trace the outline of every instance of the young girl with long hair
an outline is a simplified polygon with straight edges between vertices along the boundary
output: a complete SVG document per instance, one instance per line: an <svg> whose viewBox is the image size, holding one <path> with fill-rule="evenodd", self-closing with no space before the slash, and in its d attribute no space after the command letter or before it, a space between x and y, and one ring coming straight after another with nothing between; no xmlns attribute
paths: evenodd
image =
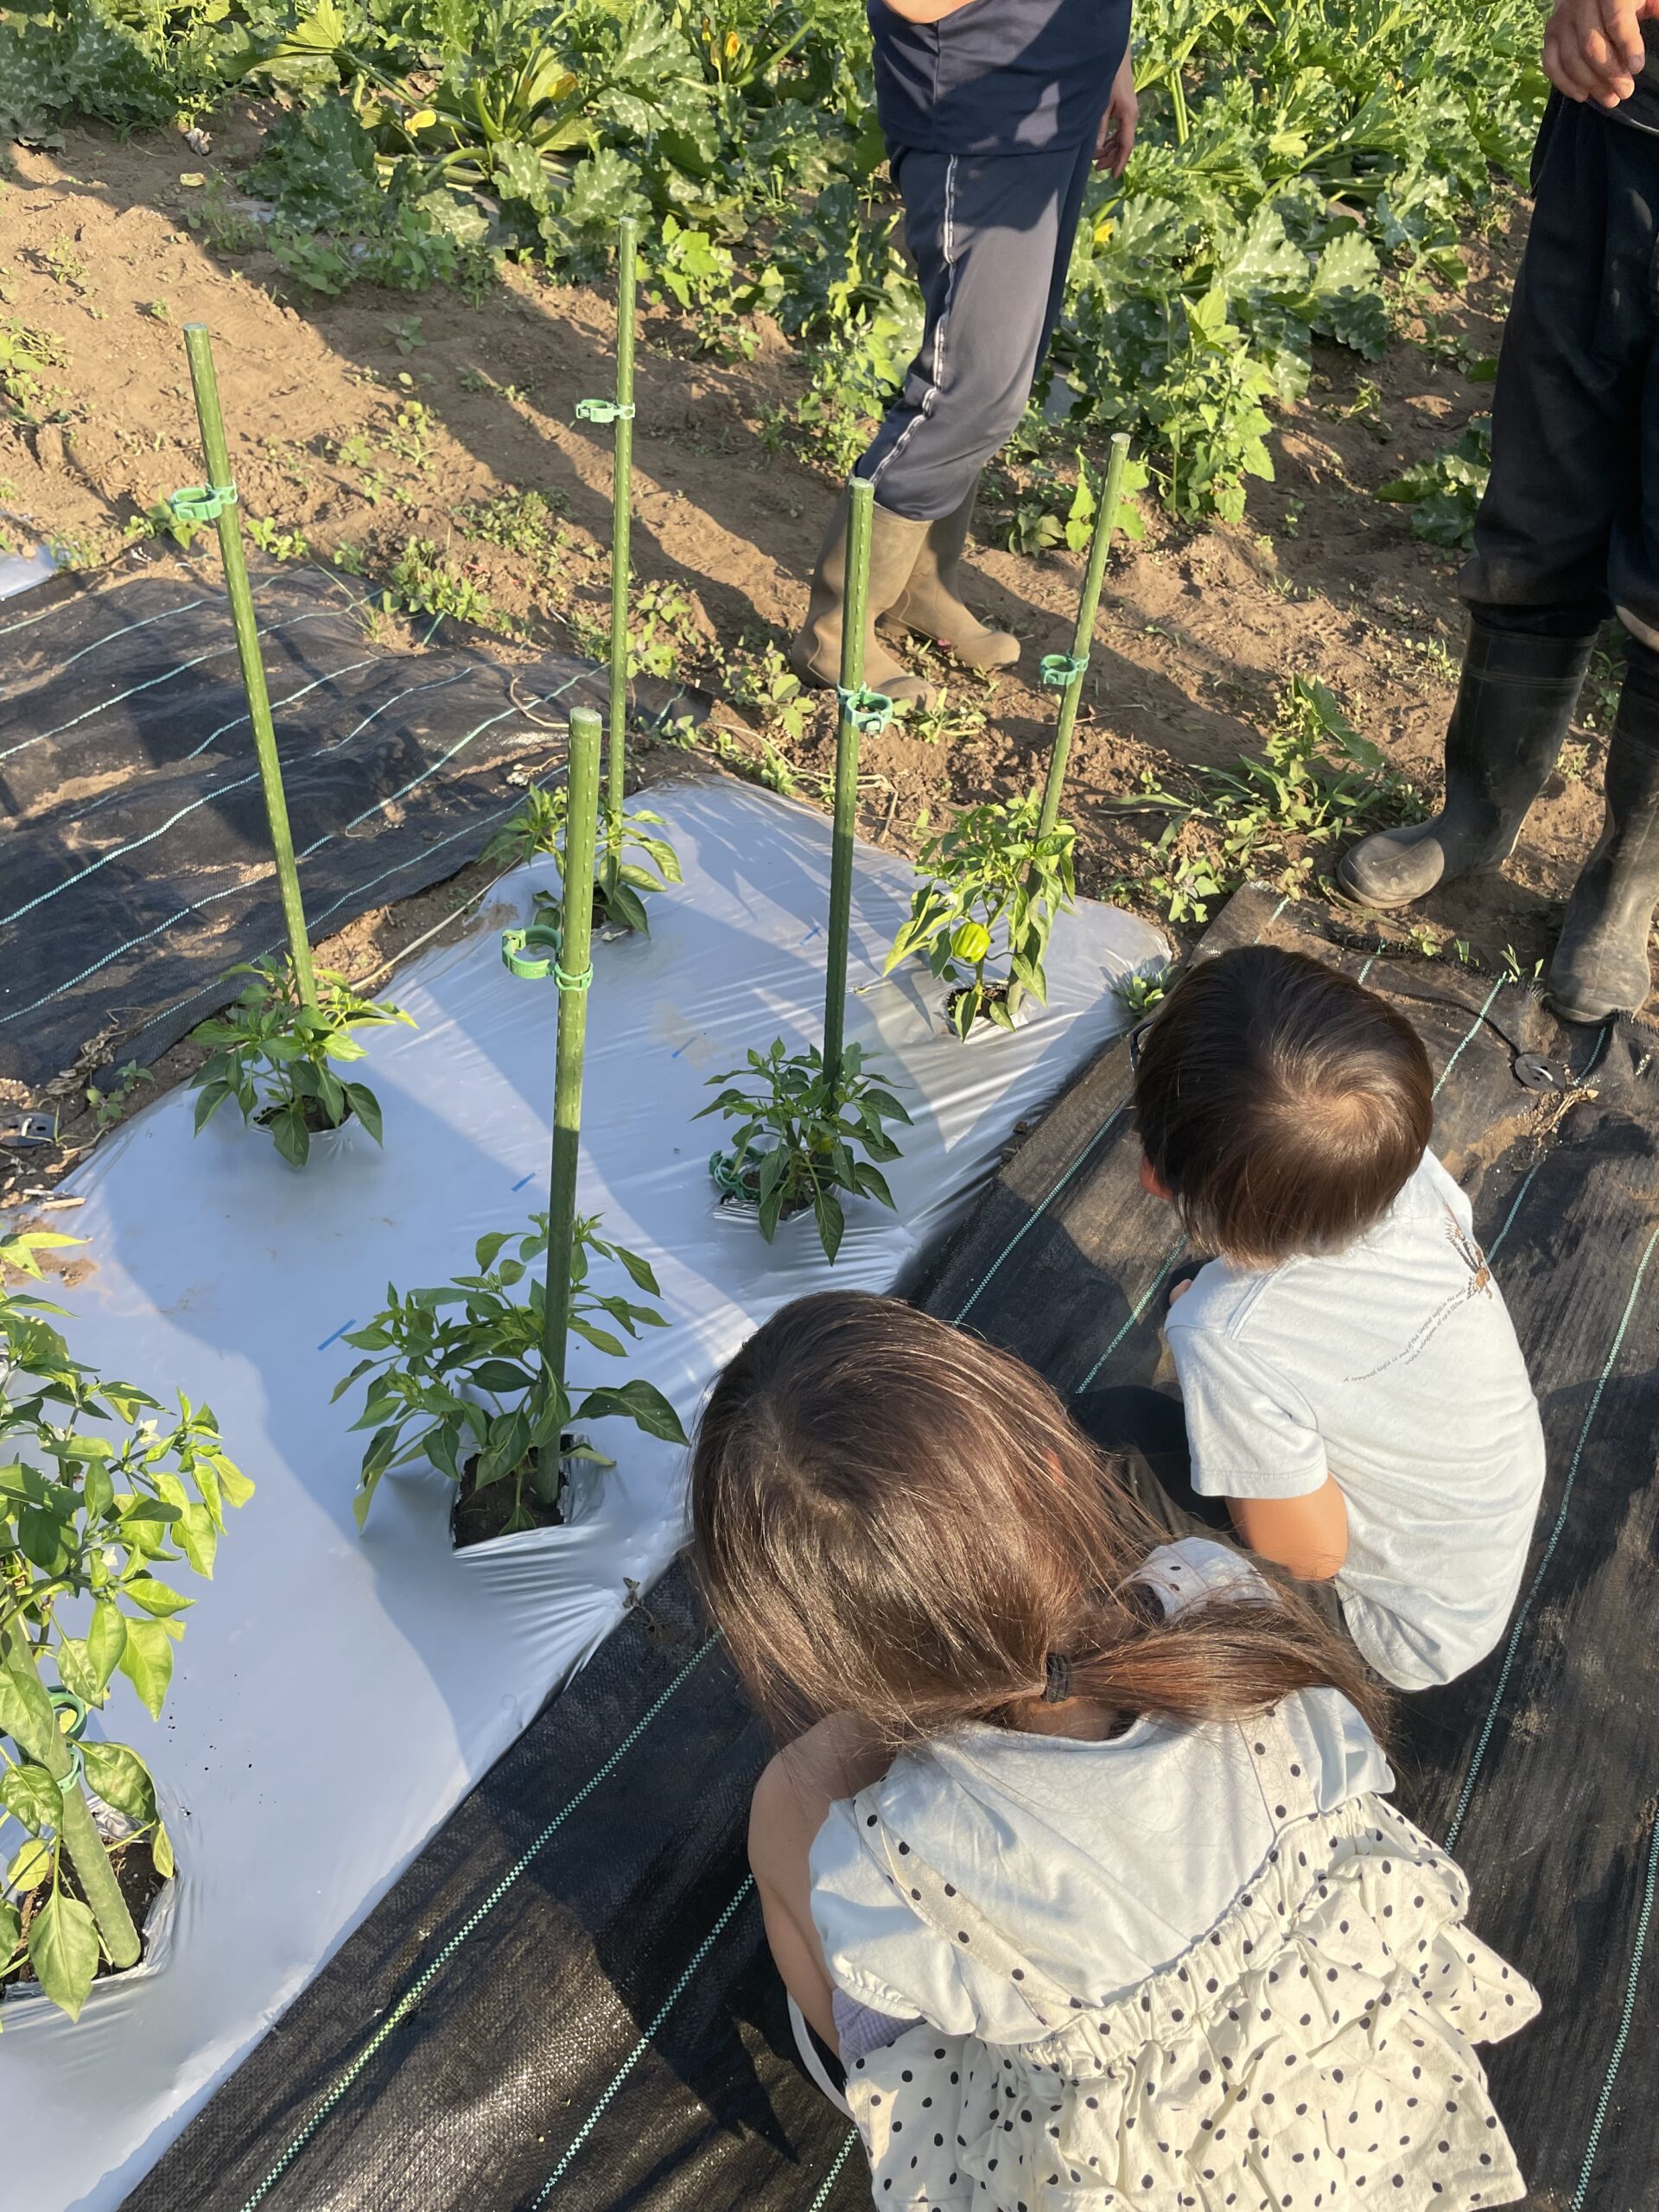
<svg viewBox="0 0 1659 2212"><path fill-rule="evenodd" d="M756 1703L787 1740L755 1790L749 1850L772 1955L820 2061L838 2062L883 2212L1315 2212L1327 2205L1440 2212L1514 2202L1524 2189L1474 2048L1518 2030L1538 2009L1530 1986L1466 1929L1467 1885L1452 1860L1389 1804L1381 1693L1352 1649L1296 1596L1222 1542L1162 1541L1042 1381L1020 1363L894 1300L832 1293L799 1300L765 1325L721 1375L701 1421L692 1472L696 1567L709 1607Z"/></svg>

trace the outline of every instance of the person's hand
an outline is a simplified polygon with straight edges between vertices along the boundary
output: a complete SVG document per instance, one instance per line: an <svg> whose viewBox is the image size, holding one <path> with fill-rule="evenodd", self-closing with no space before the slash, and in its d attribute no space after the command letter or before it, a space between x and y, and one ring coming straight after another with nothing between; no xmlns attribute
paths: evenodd
<svg viewBox="0 0 1659 2212"><path fill-rule="evenodd" d="M1138 101L1135 90L1131 53L1127 48L1113 84L1108 105L1098 130L1093 166L1122 178L1135 143L1138 117Z"/></svg>
<svg viewBox="0 0 1659 2212"><path fill-rule="evenodd" d="M1565 96L1578 102L1592 101L1610 109L1630 97L1646 59L1640 26L1642 17L1656 13L1659 0L1557 0L1543 38L1542 61L1548 78Z"/></svg>

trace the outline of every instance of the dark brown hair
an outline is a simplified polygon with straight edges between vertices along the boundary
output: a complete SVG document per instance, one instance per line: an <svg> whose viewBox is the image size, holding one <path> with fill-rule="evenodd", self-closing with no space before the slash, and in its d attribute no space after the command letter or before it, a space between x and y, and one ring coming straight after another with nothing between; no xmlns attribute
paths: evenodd
<svg viewBox="0 0 1659 2212"><path fill-rule="evenodd" d="M1148 1164L1178 1205L1189 1236L1198 1248L1257 1268L1343 1248L1381 1221L1420 1161L1433 1131L1433 1084L1427 1057L1414 1028L1398 1011L1339 971L1303 954L1269 946L1244 946L1198 962L1183 975L1142 1033L1134 1090L1137 1125Z"/></svg>
<svg viewBox="0 0 1659 2212"><path fill-rule="evenodd" d="M1164 1537L1131 1500L1044 1381L1020 1362L898 1301L857 1293L826 1293L798 1300L766 1323L724 1370L707 1404L696 1440L691 1476L695 1565L707 1605L752 1696L783 1734L834 1712L855 1713L897 1744L936 1736L968 1719L1019 1727L1044 1694L1051 1655L1069 1660L1072 1694L1103 1701L1116 1714L1201 1722L1260 1714L1294 1690L1336 1687L1370 1718L1380 1718L1379 1694L1357 1656L1292 1590L1200 1604L1168 1618L1133 1579Z"/></svg>

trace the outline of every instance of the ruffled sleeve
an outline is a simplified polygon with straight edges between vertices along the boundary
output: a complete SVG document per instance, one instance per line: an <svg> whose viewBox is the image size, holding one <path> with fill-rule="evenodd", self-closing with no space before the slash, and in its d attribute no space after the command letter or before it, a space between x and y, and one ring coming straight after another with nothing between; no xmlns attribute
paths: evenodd
<svg viewBox="0 0 1659 2212"><path fill-rule="evenodd" d="M810 1848L810 1909L833 1983L865 2006L897 2018L919 2017L949 2032L966 2034L976 2028L976 2008L963 1985L951 1947L917 1914L893 1875L866 1849L855 1803L834 1802Z"/></svg>

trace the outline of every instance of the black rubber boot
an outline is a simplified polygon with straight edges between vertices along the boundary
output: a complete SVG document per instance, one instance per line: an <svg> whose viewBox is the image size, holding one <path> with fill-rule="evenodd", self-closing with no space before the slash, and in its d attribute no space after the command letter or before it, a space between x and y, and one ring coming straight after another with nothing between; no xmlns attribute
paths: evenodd
<svg viewBox="0 0 1659 2212"><path fill-rule="evenodd" d="M1656 906L1659 906L1659 663L1634 646L1610 744L1605 777L1605 811L1603 833L1574 886L1547 978L1547 995L1555 1013L1568 1021L1599 1025L1643 1007L1652 988L1648 946Z"/></svg>
<svg viewBox="0 0 1659 2212"><path fill-rule="evenodd" d="M1595 635L1559 638L1497 630L1475 619L1471 623L1458 698L1446 737L1445 800L1441 812L1427 822L1374 834L1342 857L1336 874L1348 895L1373 908L1394 908L1418 900L1444 882L1503 863L1512 849L1528 811L1541 788L1568 734Z"/></svg>

